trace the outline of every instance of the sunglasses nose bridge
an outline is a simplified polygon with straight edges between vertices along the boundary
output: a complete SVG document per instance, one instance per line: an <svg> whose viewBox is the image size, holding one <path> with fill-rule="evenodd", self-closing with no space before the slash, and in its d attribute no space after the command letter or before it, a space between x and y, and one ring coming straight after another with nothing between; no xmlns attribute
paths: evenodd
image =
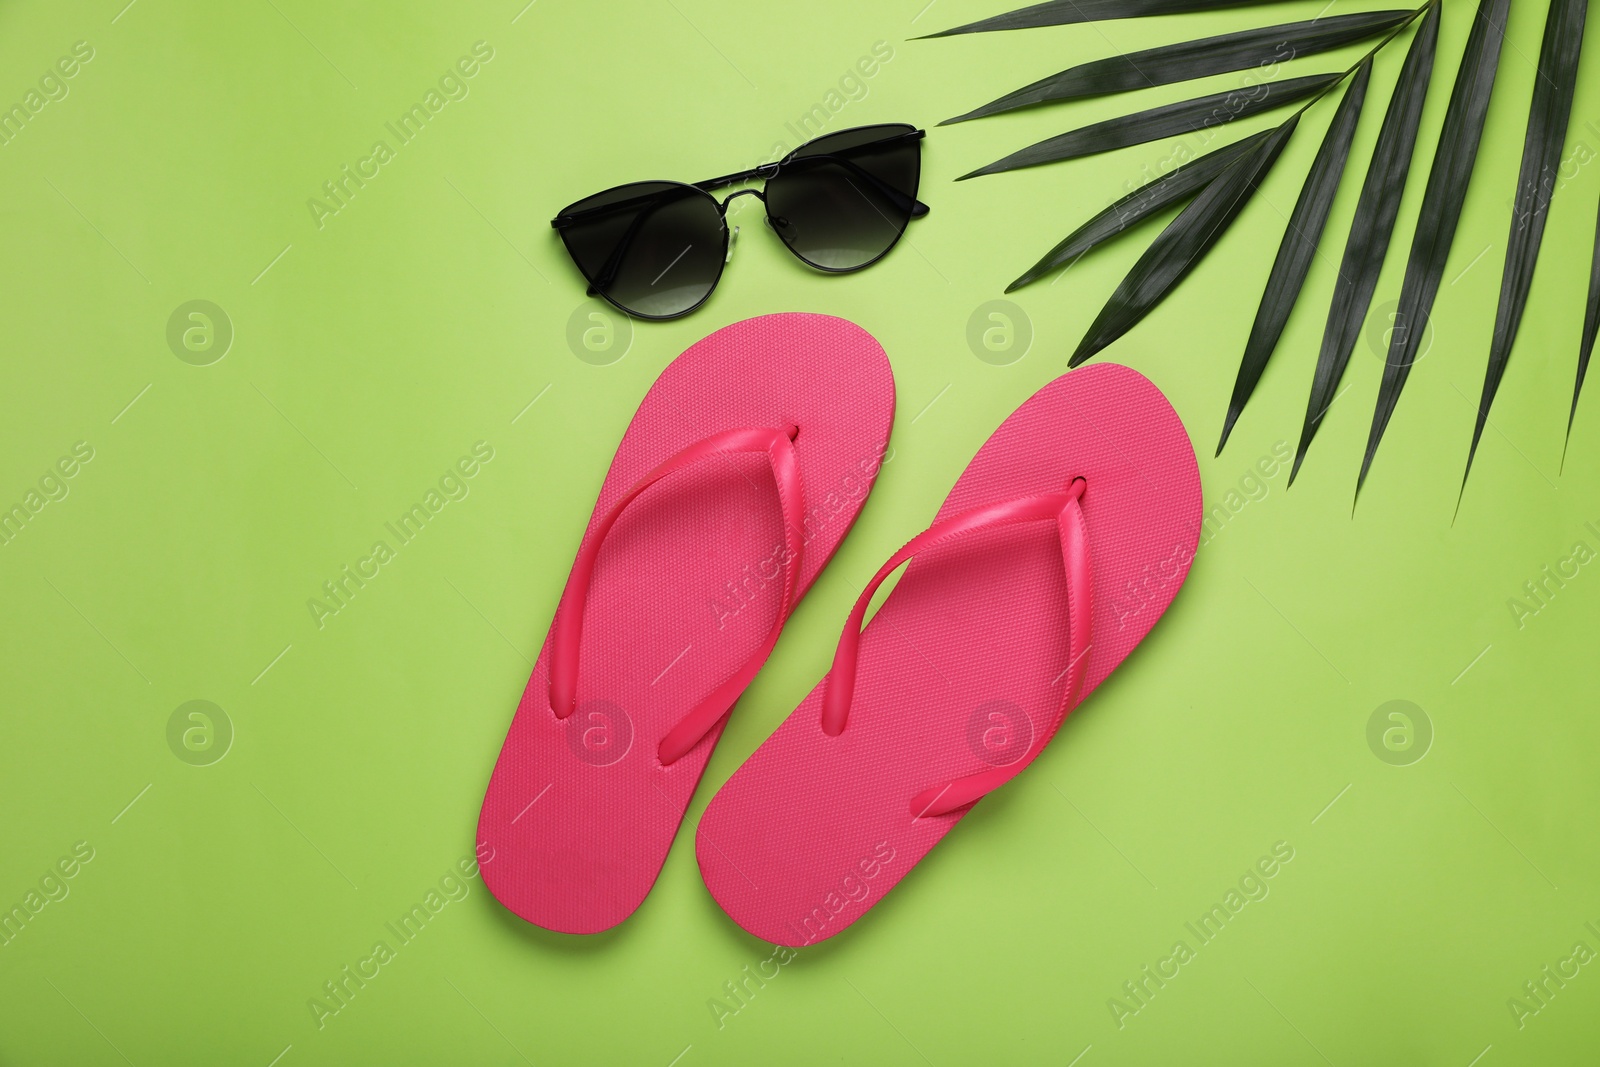
<svg viewBox="0 0 1600 1067"><path fill-rule="evenodd" d="M756 188L748 188L735 191L720 202L721 213L725 219L729 206L733 200L739 197L748 195L756 197L765 203L764 191Z"/></svg>

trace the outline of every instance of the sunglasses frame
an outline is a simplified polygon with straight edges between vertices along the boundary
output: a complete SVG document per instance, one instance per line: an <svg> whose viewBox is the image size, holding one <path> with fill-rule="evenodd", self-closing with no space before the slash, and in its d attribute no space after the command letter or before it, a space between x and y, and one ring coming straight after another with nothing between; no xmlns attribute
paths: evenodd
<svg viewBox="0 0 1600 1067"><path fill-rule="evenodd" d="M827 273L852 273L876 264L899 243L911 221L929 213L929 206L853 164L844 155L802 156L806 149L828 139L877 128L886 131L885 137L852 146L845 153L869 147L877 149L903 142L915 142L925 137L927 131L902 122L857 126L827 133L802 143L779 160L691 184L664 179L627 183L594 193L561 210L549 224L559 233L572 261L588 283L587 294L603 298L631 318L663 322L690 314L705 304L717 288L729 256L730 235L726 220L728 205L739 196L752 195L761 200L766 211L764 218L788 251L808 267ZM705 294L691 306L665 315L646 314L623 306L607 294L578 258L567 235L573 225L640 206L675 190L687 190L689 195L705 198L717 207L722 243L716 271ZM784 239L767 205L765 184L797 164L824 159L844 165L891 200L910 201L906 224L900 226L893 240L873 258L851 267L826 267L807 260ZM610 193L620 192L636 186L652 186L654 192L574 212L575 204ZM615 273L632 239L631 228L612 252L600 274ZM719 200L712 194L715 190L759 178L761 187L740 189Z"/></svg>

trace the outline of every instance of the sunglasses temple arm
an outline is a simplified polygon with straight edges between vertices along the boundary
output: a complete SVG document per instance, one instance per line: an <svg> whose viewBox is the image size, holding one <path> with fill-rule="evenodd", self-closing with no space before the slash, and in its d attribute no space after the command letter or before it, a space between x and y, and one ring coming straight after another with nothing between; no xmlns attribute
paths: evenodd
<svg viewBox="0 0 1600 1067"><path fill-rule="evenodd" d="M790 161L790 163L815 161L822 162L831 162L848 170L883 194L900 209L907 210L912 218L919 218L929 213L928 206L897 188L883 181L875 175L842 156L836 155L816 155Z"/></svg>
<svg viewBox="0 0 1600 1067"><path fill-rule="evenodd" d="M601 220L622 213L635 210L651 204L659 204L662 193L652 193L570 214L560 215L551 221L551 227L559 230L576 223Z"/></svg>
<svg viewBox="0 0 1600 1067"><path fill-rule="evenodd" d="M610 285L621 265L622 261L648 217L662 205L658 203L648 205L637 213L631 221L628 229L611 253L607 260L590 285L590 295L595 295Z"/></svg>
<svg viewBox="0 0 1600 1067"><path fill-rule="evenodd" d="M763 167L754 168L694 183L694 187L704 191L709 192L752 178L761 177L770 172L771 165Z"/></svg>

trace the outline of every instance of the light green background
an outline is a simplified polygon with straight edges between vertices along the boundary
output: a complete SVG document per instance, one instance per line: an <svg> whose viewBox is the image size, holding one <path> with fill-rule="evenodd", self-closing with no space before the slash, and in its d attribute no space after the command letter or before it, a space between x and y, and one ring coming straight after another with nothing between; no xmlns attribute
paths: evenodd
<svg viewBox="0 0 1600 1067"><path fill-rule="evenodd" d="M1225 455L1210 456L1265 273L1332 104L1314 111L1254 205L1174 298L1106 355L1152 377L1192 432L1210 503L1245 481L1264 486L1208 540L1169 616L1025 776L987 802L866 921L792 961L733 1014L708 1003L772 952L729 923L704 891L685 832L641 911L612 933L582 940L529 928L471 886L319 1030L308 1004L470 851L481 792L612 450L639 398L669 359L705 332L752 314L812 309L860 321L888 350L900 391L893 457L849 540L797 615L724 736L685 824L823 672L855 585L930 517L969 455L1008 412L1053 376L1139 249L1115 246L1014 297L1031 321L1032 349L1003 367L974 357L967 323L1023 267L1170 152L1169 144L954 185L953 176L1044 136L1130 108L1129 99L1093 101L934 131L925 143L925 218L885 263L845 280L807 272L765 230L748 198L732 216L745 232L716 297L688 320L639 325L623 358L600 366L568 347L568 319L589 305L546 220L563 204L610 184L651 177L699 178L761 161L879 40L893 55L827 123L936 122L1079 59L1324 10L1323 0L1217 15L912 43L906 38L1002 10L997 0L753 4L724 0L317 4L302 0L97 0L0 7L0 102L18 101L79 40L95 55L0 153L0 276L7 353L0 399L0 504L18 503L77 441L94 455L0 554L6 649L0 676L0 907L19 903L78 841L95 856L0 952L0 1062L22 1064L678 1063L1533 1064L1592 1062L1600 1032L1600 965L1586 966L1519 1028L1506 1002L1600 927L1594 664L1600 566L1588 564L1520 627L1507 601L1583 542L1600 550L1600 388L1592 385L1558 475L1600 180L1600 166L1581 165L1558 195L1528 316L1458 519L1451 518L1484 364L1544 4L1518 0L1476 180L1438 305L1432 350L1416 368L1355 515L1350 498L1382 362L1365 340L1294 491L1251 468L1296 434L1356 183L1347 181L1303 303ZM495 456L420 536L319 630L305 604L480 439ZM194 367L168 349L168 316L196 298L222 306L236 334L224 359ZM1367 746L1368 717L1396 698L1420 705L1436 734L1425 759L1393 767ZM195 767L168 748L168 718L196 698L220 705L235 733L223 760ZM410 145L384 130L480 39L494 56ZM1209 945L1184 930L1280 840L1295 856ZM396 156L319 230L306 201L382 138ZM1106 1003L1182 938L1197 954L1120 1029ZM1600 30L1594 26L1567 155L1600 149ZM1427 157L1474 3L1447 0L1440 72L1424 118ZM1395 296L1423 181L1418 168L1374 313ZM1366 159L1400 55L1385 53L1354 156Z"/></svg>

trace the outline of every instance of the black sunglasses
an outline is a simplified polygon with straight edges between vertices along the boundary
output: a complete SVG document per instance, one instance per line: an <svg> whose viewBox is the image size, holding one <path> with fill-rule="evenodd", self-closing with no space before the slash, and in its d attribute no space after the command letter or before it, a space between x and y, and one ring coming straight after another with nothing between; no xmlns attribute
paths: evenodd
<svg viewBox="0 0 1600 1067"><path fill-rule="evenodd" d="M725 218L728 204L736 197L753 194L765 202L767 223L796 257L819 270L841 273L862 269L881 259L899 240L910 220L930 210L916 198L920 175L920 142L926 132L906 124L881 124L838 131L804 143L777 162L695 183L650 181L627 184L592 195L565 208L551 221L589 285L589 294L601 296L632 316L648 319L672 319L700 308L715 288L728 257L730 237ZM761 178L762 189L740 189L719 202L710 191Z"/></svg>

